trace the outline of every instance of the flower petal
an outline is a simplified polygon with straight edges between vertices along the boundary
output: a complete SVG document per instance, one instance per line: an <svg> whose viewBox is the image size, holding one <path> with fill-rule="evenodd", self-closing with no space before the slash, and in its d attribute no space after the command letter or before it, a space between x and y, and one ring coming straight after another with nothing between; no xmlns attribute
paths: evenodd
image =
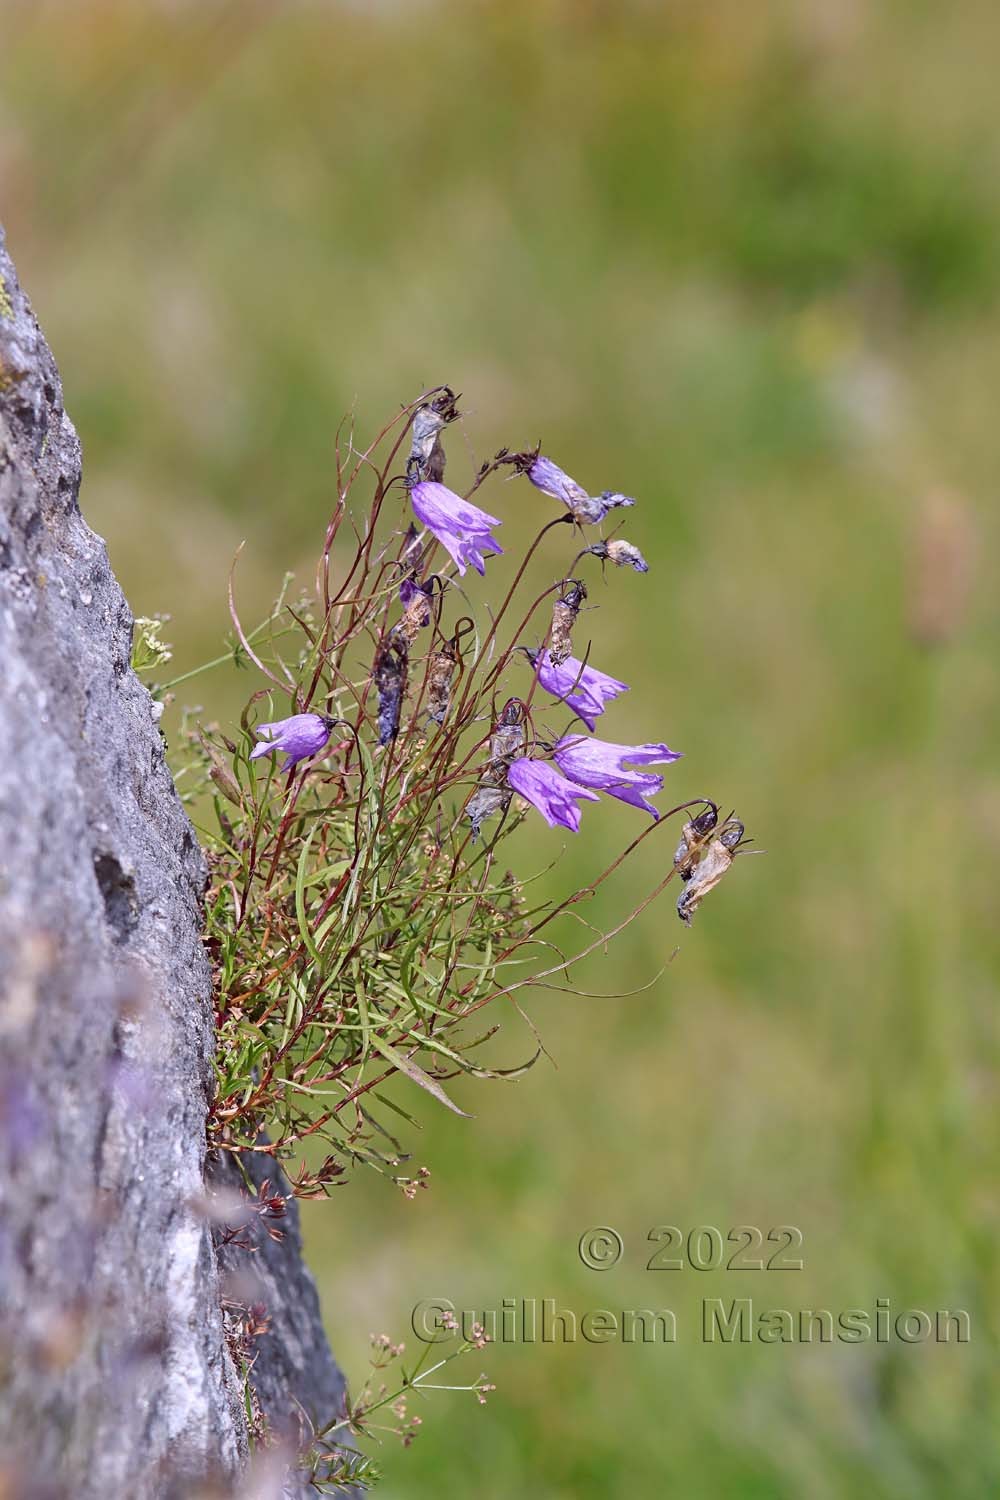
<svg viewBox="0 0 1000 1500"><path fill-rule="evenodd" d="M569 781L549 763L525 756L512 762L507 774L508 784L534 806L550 826L562 826L574 832L578 831L581 819L581 809L576 805L578 800L600 801L596 794Z"/></svg>

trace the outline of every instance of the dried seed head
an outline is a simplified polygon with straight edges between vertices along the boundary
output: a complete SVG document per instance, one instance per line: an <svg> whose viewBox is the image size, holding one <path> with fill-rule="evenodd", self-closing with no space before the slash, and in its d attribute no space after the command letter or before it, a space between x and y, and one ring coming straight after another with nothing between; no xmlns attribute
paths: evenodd
<svg viewBox="0 0 1000 1500"><path fill-rule="evenodd" d="M412 645L417 638L420 630L430 625L432 617L432 586L430 581L423 584L419 583L414 575L404 579L400 586L399 593L404 612L402 619L393 631L393 636L401 635L408 647Z"/></svg>
<svg viewBox="0 0 1000 1500"><path fill-rule="evenodd" d="M525 741L524 720L524 706L520 699L512 698L505 705L496 723L491 740L491 771L502 779L506 761L521 750Z"/></svg>
<svg viewBox="0 0 1000 1500"><path fill-rule="evenodd" d="M587 592L582 582L574 580L569 588L554 604L548 643L549 659L557 666L564 662L572 653L572 630Z"/></svg>
<svg viewBox="0 0 1000 1500"><path fill-rule="evenodd" d="M415 580L419 578L423 570L426 551L417 528L411 520L406 533L401 558L401 564Z"/></svg>
<svg viewBox="0 0 1000 1500"><path fill-rule="evenodd" d="M405 642L397 638L389 642L379 651L375 664L373 674L378 700L377 726L380 747L387 745L398 733L402 702L405 689L406 671L408 655Z"/></svg>
<svg viewBox="0 0 1000 1500"><path fill-rule="evenodd" d="M427 683L428 697L428 718L441 725L446 717L450 701L452 681L458 659L457 645L451 641L446 641L430 658Z"/></svg>
<svg viewBox="0 0 1000 1500"><path fill-rule="evenodd" d="M675 851L673 861L674 867L682 880L686 881L690 878L694 864L704 844L705 837L718 825L718 807L710 801L703 812L688 820L683 826L681 839Z"/></svg>
<svg viewBox="0 0 1000 1500"><path fill-rule="evenodd" d="M611 561L618 567L629 566L639 573L648 573L648 565L638 548L623 539L614 539L606 543L602 542L591 545L586 551L604 561Z"/></svg>
<svg viewBox="0 0 1000 1500"><path fill-rule="evenodd" d="M689 926L695 911L707 894L716 887L731 867L744 835L744 825L732 815L724 821L716 836L712 837L706 848L692 850L693 868L689 867L687 875L680 871L687 883L677 902L678 917ZM709 826L708 833L715 825L714 820ZM684 832L692 826L687 824Z"/></svg>
<svg viewBox="0 0 1000 1500"><path fill-rule="evenodd" d="M445 387L435 399L419 408L414 416L412 428L411 452L407 468L408 476L412 481L428 480L441 483L445 468L445 454L440 439L440 432L459 415L456 405L456 397L449 387Z"/></svg>
<svg viewBox="0 0 1000 1500"><path fill-rule="evenodd" d="M744 826L739 820L732 818L726 821L719 835L720 841L729 849L735 851L738 846L743 839L745 831Z"/></svg>
<svg viewBox="0 0 1000 1500"><path fill-rule="evenodd" d="M487 819L505 810L510 803L512 792L508 787L495 785L485 778L470 799L466 809L471 825L473 842L478 839L482 823Z"/></svg>
<svg viewBox="0 0 1000 1500"><path fill-rule="evenodd" d="M704 898L721 880L732 864L734 855L719 839L714 839L691 874L678 900L677 907L678 917L689 926L694 912Z"/></svg>

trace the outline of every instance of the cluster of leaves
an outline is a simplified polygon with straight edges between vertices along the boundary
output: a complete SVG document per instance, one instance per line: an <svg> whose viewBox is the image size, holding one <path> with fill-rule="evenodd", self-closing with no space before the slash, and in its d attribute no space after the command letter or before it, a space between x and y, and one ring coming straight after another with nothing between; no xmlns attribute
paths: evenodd
<svg viewBox="0 0 1000 1500"><path fill-rule="evenodd" d="M425 467L439 477L445 460L435 430L420 440L428 411L455 417L453 394L444 386L404 408L363 452L338 433L335 500L310 593L291 598L289 578L268 618L252 632L243 629L230 580L233 657L266 680L244 709L241 739L188 726L182 784L190 800L209 791L215 815L200 830L208 853L207 938L216 976L218 1086L209 1122L212 1142L219 1149L269 1151L285 1161L297 1197L322 1195L360 1161L390 1174L411 1197L426 1181L426 1170L410 1175L392 1116L410 1116L384 1086L400 1074L460 1115L447 1086L452 1077L512 1078L536 1062L542 1048L535 1033L521 1066L504 1070L488 1067L482 1049L499 1027L478 1023L478 1012L503 996L523 1015L515 992L566 974L576 958L552 941L550 924L607 879L657 824L650 824L598 878L560 902L533 902L500 854L524 814L508 791L496 797L499 820L480 842L468 805L504 781L495 755L506 724L531 720L535 682L512 716L502 708L507 673L527 629L541 637L565 578L513 608L542 535L554 527L578 529L573 513L548 522L522 559L506 596L480 622L449 565L431 573L439 543L412 528L401 452L409 433ZM261 723L292 715L321 715L330 732L322 752L284 769L253 740ZM524 459L502 450L479 470L469 496L501 466ZM619 932L671 878L670 870L659 887L614 929ZM600 948L611 934L596 933L582 952ZM408 600L406 579L426 590Z"/></svg>

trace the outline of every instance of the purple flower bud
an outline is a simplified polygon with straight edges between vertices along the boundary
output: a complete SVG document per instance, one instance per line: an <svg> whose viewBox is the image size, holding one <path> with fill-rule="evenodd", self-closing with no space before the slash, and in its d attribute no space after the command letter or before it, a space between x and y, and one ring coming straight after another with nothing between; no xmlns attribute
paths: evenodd
<svg viewBox="0 0 1000 1500"><path fill-rule="evenodd" d="M630 746L583 736L567 736L558 741L554 749L554 760L567 777L578 784L603 792L622 801L646 810L656 819L660 815L646 798L659 792L663 785L663 776L627 769L626 761L641 765L667 764L681 758L681 754L670 750L666 744L658 743Z"/></svg>
<svg viewBox="0 0 1000 1500"><path fill-rule="evenodd" d="M523 757L514 761L508 769L507 778L509 786L532 803L551 827L559 825L575 832L579 830L582 810L575 804L580 800L600 801L595 793L570 782L548 762Z"/></svg>
<svg viewBox="0 0 1000 1500"><path fill-rule="evenodd" d="M442 484L424 480L412 486L411 497L414 512L420 522L428 528L449 553L457 565L461 576L469 564L482 575L485 571L484 552L500 554L503 550L491 534L491 527L499 525L500 521L459 496Z"/></svg>
<svg viewBox="0 0 1000 1500"><path fill-rule="evenodd" d="M553 664L547 650L533 657L539 682L544 689L565 702L593 732L595 718L603 713L605 704L628 690L629 686L571 656L558 665Z"/></svg>
<svg viewBox="0 0 1000 1500"><path fill-rule="evenodd" d="M286 771L292 769L300 760L318 753L326 746L334 725L333 720L314 713L305 713L257 726L256 734L263 743L258 744L248 757L253 760L276 751L284 752L287 757L281 769Z"/></svg>

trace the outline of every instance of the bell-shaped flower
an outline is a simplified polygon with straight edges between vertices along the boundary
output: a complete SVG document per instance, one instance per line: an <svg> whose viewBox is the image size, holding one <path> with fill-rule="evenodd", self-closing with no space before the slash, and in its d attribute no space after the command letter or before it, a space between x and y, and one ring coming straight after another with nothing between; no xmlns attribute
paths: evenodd
<svg viewBox="0 0 1000 1500"><path fill-rule="evenodd" d="M606 794L647 811L657 820L658 810L646 799L662 790L663 777L658 774L630 769L627 763L643 766L667 764L681 758L681 753L670 750L665 743L653 743L634 746L614 743L587 736L573 735L561 738L554 747L553 758L563 773L577 784Z"/></svg>
<svg viewBox="0 0 1000 1500"><path fill-rule="evenodd" d="M507 772L508 785L525 798L537 809L550 826L562 826L574 832L578 831L581 819L581 809L576 803L581 800L598 801L597 794L569 781L549 762L522 757L513 761Z"/></svg>
<svg viewBox="0 0 1000 1500"><path fill-rule="evenodd" d="M628 685L594 668L571 656L559 664L554 664L547 649L531 658L536 669L539 682L544 689L565 702L590 729L594 730L596 717L603 713L605 704L628 690Z"/></svg>
<svg viewBox="0 0 1000 1500"><path fill-rule="evenodd" d="M256 728L256 734L262 742L253 749L249 758L253 760L276 751L287 755L281 770L290 770L301 760L318 753L324 749L334 726L335 720L313 713L303 713L275 722L259 724Z"/></svg>
<svg viewBox="0 0 1000 1500"><path fill-rule="evenodd" d="M460 575L464 575L468 564L482 575L485 571L484 553L500 554L503 550L491 534L491 527L499 525L499 520L456 494L440 482L422 481L413 485L410 491L412 506L417 519L428 528L449 553L457 565Z"/></svg>

